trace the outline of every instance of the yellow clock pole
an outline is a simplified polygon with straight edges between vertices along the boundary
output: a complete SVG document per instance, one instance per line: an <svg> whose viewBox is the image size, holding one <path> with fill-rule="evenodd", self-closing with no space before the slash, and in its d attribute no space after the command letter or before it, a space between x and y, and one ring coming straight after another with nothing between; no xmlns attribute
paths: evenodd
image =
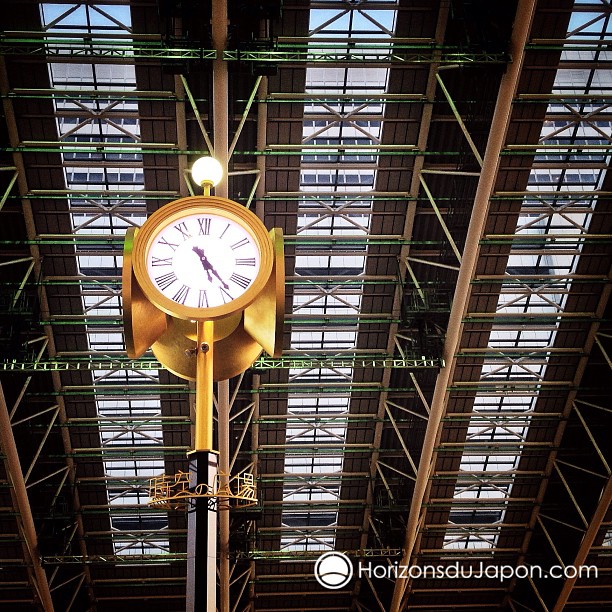
<svg viewBox="0 0 612 612"><path fill-rule="evenodd" d="M198 321L197 326L196 381L196 396L195 447L195 451L213 451L213 399L214 327L213 321Z"/></svg>

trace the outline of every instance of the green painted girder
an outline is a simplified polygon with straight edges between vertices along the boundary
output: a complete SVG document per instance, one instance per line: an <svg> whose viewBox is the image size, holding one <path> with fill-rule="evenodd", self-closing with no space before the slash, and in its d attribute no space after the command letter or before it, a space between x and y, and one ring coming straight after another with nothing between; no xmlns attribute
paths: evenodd
<svg viewBox="0 0 612 612"><path fill-rule="evenodd" d="M123 385L85 386L81 387L65 386L59 391L40 392L30 391L26 392L28 397L83 396L83 397L96 396L121 399L131 397L149 396L188 395L195 395L195 390L186 385L161 385L153 383L147 385L130 383ZM312 384L273 386L261 387L257 389L240 389L240 395L268 394L294 394L311 393L344 395L364 393L375 394L384 392L391 393L415 393L415 388L409 387L387 387L373 383L366 386L356 386L352 383L341 387L337 383L331 384L317 382Z"/></svg>
<svg viewBox="0 0 612 612"><path fill-rule="evenodd" d="M606 276L592 275L583 275L576 277L570 274L564 277L560 277L555 275L548 276L544 275L525 275L517 274L510 276L502 276L495 278L477 278L472 280L470 284L477 285L488 284L517 285L520 287L529 287L533 286L538 287L546 283L546 287L543 292L554 289L555 286L566 287L571 280L572 285L578 283L591 283L607 284L609 280Z"/></svg>
<svg viewBox="0 0 612 612"><path fill-rule="evenodd" d="M414 197L407 193L404 195L386 195L379 193L375 195L364 192L358 195L348 195L338 192L338 194L326 194L306 193L298 195L292 194L283 195L265 196L260 199L264 202L291 201L316 202L320 201L331 202L362 202L367 205L373 201L398 201L402 202L417 201L427 202L426 198L420 198ZM343 214L348 214L351 209L339 211ZM438 200L451 198L437 198ZM326 209L325 213L330 213ZM315 210L312 212L319 212Z"/></svg>
<svg viewBox="0 0 612 612"><path fill-rule="evenodd" d="M253 369L258 370L285 368L297 369L324 368L381 368L404 369L437 369L443 367L444 363L443 359L439 357L427 357L423 356L415 357L368 356L344 357L306 358L298 358L290 356L277 358L267 357L261 358L253 364Z"/></svg>
<svg viewBox="0 0 612 612"><path fill-rule="evenodd" d="M533 207L541 203L543 209L548 210L545 206L551 201L566 203L574 202L578 207L584 202L590 201L598 197L609 197L612 192L602 190L576 191L569 188L568 191L559 192L549 191L526 191L498 192L490 198L491 202L518 201L526 201L524 206Z"/></svg>
<svg viewBox="0 0 612 612"><path fill-rule="evenodd" d="M102 88L97 90L81 91L74 90L70 91L55 89L42 89L30 88L26 89L16 88L11 90L6 94L0 96L0 98L15 99L32 99L75 100L89 101L93 100L102 101L116 100L127 101L138 101L142 100L151 101L165 101L186 102L188 99L178 96L176 92L166 91L152 92L139 90L121 91L116 89L112 90L106 90ZM208 100L202 99L197 99L198 102L205 102Z"/></svg>
<svg viewBox="0 0 612 612"><path fill-rule="evenodd" d="M425 95L417 94L382 94L378 96L373 96L366 92L359 94L338 94L324 93L320 96L315 93L308 93L293 97L289 94L281 95L270 95L264 98L255 98L254 103L277 104L318 104L322 103L327 104L353 104L368 105L385 103L402 104L422 104L428 101ZM429 104L441 104L442 102L438 100L434 100ZM473 100L461 100L467 104L476 102ZM237 102L246 102L246 100L237 100Z"/></svg>
<svg viewBox="0 0 612 612"><path fill-rule="evenodd" d="M504 325L529 324L533 325L544 324L553 324L562 319L570 319L576 322L602 322L606 320L589 313L559 312L553 313L482 313L462 318L463 323L494 323L498 325ZM316 326L320 328L341 327L378 324L401 324L402 320L389 316L375 316L333 317L323 313L320 317L310 315L306 318L291 318L284 321L286 326ZM123 318L114 316L76 317L69 316L63 317L58 316L39 321L40 325L61 326L113 327L123 325ZM390 361L388 365L382 365L376 367L395 367ZM290 367L280 365L277 367Z"/></svg>
<svg viewBox="0 0 612 612"><path fill-rule="evenodd" d="M84 422L71 421L61 424L56 424L55 427L68 428L90 427L94 426L102 430L123 431L127 428L137 431L157 431L163 427L175 425L186 427L192 426L193 422L187 418L172 420L146 419L139 421L119 418L110 420L92 418ZM344 426L362 423L386 423L385 419L379 419L372 416L362 416L350 414L328 418L311 415L281 419L266 418L253 420L254 423L269 425L299 425L313 428L328 427L336 425ZM485 419L478 419L476 415L472 419L483 423L500 422L516 422L531 421L532 413L526 413L526 417L520 419L516 416L500 417ZM413 418L394 418L395 423L413 423ZM33 430L46 428L46 423L30 425ZM449 422L469 421L471 417L467 416L463 419L444 419ZM558 420L560 416L556 413L547 420ZM127 479L121 479L120 482L127 482ZM332 479L338 479L335 474ZM242 420L236 422L242 424Z"/></svg>
<svg viewBox="0 0 612 612"><path fill-rule="evenodd" d="M328 448L325 444L319 443L319 446L312 446L308 448L292 448L291 443L278 448L259 448L255 450L246 450L238 453L244 455L275 455L315 457L351 454L366 454L375 452L383 456L390 454L398 454L406 452L401 448L375 448L374 446L365 444L361 445L357 448L348 448L342 445Z"/></svg>
<svg viewBox="0 0 612 612"><path fill-rule="evenodd" d="M33 397L47 397L64 396L68 397L77 396L99 396L119 398L124 398L146 396L167 396L172 395L195 394L195 390L192 391L188 386L178 385L174 388L169 388L156 384L152 384L148 386L131 384L120 388L102 388L90 386L84 388L64 387L60 391L38 392L28 392L26 396ZM245 393L252 393L252 391L245 391Z"/></svg>
<svg viewBox="0 0 612 612"><path fill-rule="evenodd" d="M26 88L28 89L14 88L0 98L27 99L105 100L118 99L125 101L137 101L143 99L154 101L167 101L186 102L189 100L172 91L163 91L155 92L135 90L124 91L101 88L87 91ZM374 104L378 103L411 104L421 104L428 101L424 94L413 94L391 93L371 94L366 91L361 93L323 93L319 96L315 93L293 94L271 94L262 98L257 97L251 102L273 104L319 103ZM517 104L533 104L534 101L554 103L579 104L586 105L590 104L607 105L612 104L612 96L605 93L569 94L549 93L551 94L520 94L512 103ZM475 104L477 100L468 98L454 100L466 104ZM194 101L201 103L208 103L210 99L194 97ZM251 100L237 98L236 103L245 104ZM444 104L443 100L432 100L430 104ZM567 115L572 115L568 110Z"/></svg>
<svg viewBox="0 0 612 612"><path fill-rule="evenodd" d="M553 381L556 383L551 386L550 381L516 380L491 381L492 384L481 384L475 383L467 385L452 385L448 387L448 391L457 393L472 392L478 393L482 396L489 396L497 397L501 395L524 397L528 395L534 395L541 392L545 387L548 392L554 392L565 393L576 388L571 381Z"/></svg>
<svg viewBox="0 0 612 612"><path fill-rule="evenodd" d="M530 412L507 414L496 412L493 416L489 416L485 413L480 413L465 414L457 416L448 416L441 419L442 422L455 424L467 422L476 426L499 424L503 426L520 425L522 426L533 421L550 421L557 422L563 417L558 413L538 413Z"/></svg>
<svg viewBox="0 0 612 612"><path fill-rule="evenodd" d="M409 64L437 63L446 64L508 64L509 56L505 53L495 53L462 51L457 47L442 46L433 44L415 44L411 45L393 44L392 40L388 43L376 45L352 41L350 44L341 40L333 44L320 43L314 40L310 43L303 45L279 45L274 49L258 49L224 50L222 59L230 61L283 63L307 62L312 63Z"/></svg>
<svg viewBox="0 0 612 612"><path fill-rule="evenodd" d="M177 155L204 156L210 153L206 150L185 150L172 143L164 147L159 143L145 143L135 147L130 147L123 145L116 145L103 141L82 146L52 141L41 142L25 143L15 147L0 147L0 152L11 153L73 153L103 155L108 154L155 155ZM388 145L360 146L356 148L349 148L341 145L325 148L319 145L300 145L293 148L265 148L261 150L234 150L234 156L250 156L254 157L269 156L351 156L366 155L389 156L418 156L459 157L462 153L458 151L439 151L421 150L415 147L405 148L400 145ZM323 168L336 166L336 162L324 162L319 164Z"/></svg>
<svg viewBox="0 0 612 612"><path fill-rule="evenodd" d="M532 244L544 249L553 249L557 250L562 249L574 248L581 245L586 242L595 242L599 244L610 244L612 241L612 234L591 234L587 233L579 234L556 234L553 229L549 234L534 235L530 234L492 235L479 241L479 245L506 245L526 247Z"/></svg>
<svg viewBox="0 0 612 612"><path fill-rule="evenodd" d="M587 156L587 158L595 154L603 156L608 153L612 148L612 144L579 144L568 142L569 143L557 144L516 145L516 147L504 149L498 154L504 157L511 156L537 156L550 155L560 157L564 157L568 155L575 157ZM535 161L549 161L552 163L557 160L536 159ZM538 196L538 192L533 192L534 196ZM573 115L568 115L568 117L573 117Z"/></svg>
<svg viewBox="0 0 612 612"><path fill-rule="evenodd" d="M239 559L272 560L283 560L288 559L297 562L302 560L306 560L311 562L316 559L322 554L321 550L304 551L266 550L252 550L246 552L238 551L230 555L234 558ZM386 548L384 549L363 549L344 552L352 557L378 558L379 557L400 557L402 553L402 548ZM266 582L265 577L256 578L256 582ZM287 580L296 581L289 576ZM278 577L274 577L274 583Z"/></svg>
<svg viewBox="0 0 612 612"><path fill-rule="evenodd" d="M179 457L184 458L190 450L189 446L179 447L155 447L142 448L138 446L126 446L125 448L105 447L98 449L75 449L72 453L60 454L50 454L46 456L51 459L64 459L68 457L79 459L84 457L91 458L97 458L107 461L113 461L132 460L158 458Z"/></svg>
<svg viewBox="0 0 612 612"><path fill-rule="evenodd" d="M223 51L222 58L227 61L284 63L288 62L327 63L382 63L419 64L423 63L482 64L507 64L510 58L506 53L469 52L454 46L447 46L425 43L401 44L392 41L378 44L353 40L349 41L339 40L332 44L314 41L304 44L278 44L272 49L231 49ZM73 33L68 38L47 33L44 37L25 35L20 37L0 36L0 55L27 55L59 57L63 60L86 57L129 60L140 59L216 60L218 55L215 49L205 49L198 46L169 46L158 40L152 41L100 38L93 34L83 38Z"/></svg>
<svg viewBox="0 0 612 612"><path fill-rule="evenodd" d="M511 359L515 360L520 359L522 363L542 362L542 360L554 355L574 357L582 357L587 354L582 348L543 346L519 345L515 347L505 347L501 349L491 347L478 349L463 350L455 353L455 358L463 358L484 359L489 363L506 363Z"/></svg>
<svg viewBox="0 0 612 612"><path fill-rule="evenodd" d="M79 38L75 36L71 38L57 37L50 35L41 38L0 36L0 55L8 55L29 56L27 55L57 57L63 60L83 57L101 59L123 59L132 60L137 59L214 60L218 58L216 50L197 47L170 47L165 45L160 41L151 41L96 38L94 33L85 38Z"/></svg>
<svg viewBox="0 0 612 612"><path fill-rule="evenodd" d="M328 247L353 246L382 245L403 246L403 245L436 247L447 244L443 241L420 241L404 239L400 237L370 235L364 234L347 237L337 236L326 236L319 238L312 236L305 236L287 235L284 240L285 245ZM0 246L28 246L32 245L45 246L61 246L74 245L95 247L99 246L107 248L112 247L122 251L125 238L124 234L101 234L97 235L85 234L78 235L72 234L42 234L37 238L30 240L0 240ZM344 251L338 250L330 254L345 255Z"/></svg>
<svg viewBox="0 0 612 612"><path fill-rule="evenodd" d="M46 565L81 564L94 565L99 564L128 565L135 564L139 565L144 564L175 563L185 563L187 559L187 553L166 553L154 555L138 555L134 554L124 555L89 555L85 557L78 555L46 556L42 558L42 562Z"/></svg>
<svg viewBox="0 0 612 612"><path fill-rule="evenodd" d="M91 192L71 190L33 190L24 195L9 195L8 200L35 199L60 199L117 200L121 201L133 199L143 201L142 210L147 212L143 202L150 200L162 200L177 199L181 197L180 193L121 191L109 189L108 191L102 191L92 190ZM419 198L408 195L384 195L379 193L375 195L366 193L358 195L345 195L339 192L337 195L325 194L318 195L310 193L305 193L301 195L271 196L265 196L260 199L265 202L288 201L304 201L363 202L367 205L373 201L398 201L402 202L413 201L427 202L426 198ZM437 201L449 200L452 198L437 197ZM347 211L342 211L342 214L347 214Z"/></svg>
<svg viewBox="0 0 612 612"><path fill-rule="evenodd" d="M8 200L37 199L51 200L52 199L69 200L73 199L102 200L106 201L111 200L125 201L130 200L135 200L142 201L142 205L138 204L128 204L134 208L141 207L144 213L148 213L145 203L149 201L165 200L170 201L181 197L179 193L167 194L160 193L160 194L141 192L123 192L108 190L110 191L93 191L88 193L84 191L73 191L60 193L51 191L32 191L23 196L19 195L13 195L9 196ZM73 212L80 212L77 208Z"/></svg>
<svg viewBox="0 0 612 612"><path fill-rule="evenodd" d="M254 423L270 425L279 424L286 424L290 425L299 424L306 425L310 427L330 426L336 423L344 425L364 422L371 423L379 422L384 423L386 419L380 419L372 414L362 414L345 412L328 416L317 414L301 414L299 415L289 414L284 417L279 417L269 416L251 420ZM337 473L332 476L337 478ZM395 418L396 422L401 421Z"/></svg>
<svg viewBox="0 0 612 612"><path fill-rule="evenodd" d="M603 51L608 51L612 45L612 37L604 38L599 34L594 32L595 36L590 40L583 38L579 40L564 39L559 41L535 42L529 43L525 45L525 49L532 50L578 51L593 51L599 49ZM590 58L583 60L585 65L591 65L593 60ZM573 64L578 62L575 60L566 60ZM561 67L563 67L564 60L561 60ZM598 3L597 8L601 7ZM584 31L580 34L584 35Z"/></svg>
<svg viewBox="0 0 612 612"><path fill-rule="evenodd" d="M127 428L144 431L158 430L166 426L190 426L194 423L187 417L163 418L156 417L126 418L93 417L88 419L81 420L70 419L66 422L58 425L63 428L74 428L95 426L107 430L123 430ZM130 479L117 479L117 482L126 482ZM38 425L39 429L45 425ZM112 481L111 476L107 480Z"/></svg>
<svg viewBox="0 0 612 612"><path fill-rule="evenodd" d="M404 369L435 369L443 367L443 360L438 357L417 356L413 357L398 357L383 355L357 355L355 356L335 356L307 357L285 356L277 358L262 356L251 366L255 370L331 368L381 368ZM40 361L10 361L0 362L0 371L11 372L87 371L104 370L156 370L163 369L163 365L154 358L131 359L122 357L102 357L98 358L84 357L82 358L59 359Z"/></svg>
<svg viewBox="0 0 612 612"><path fill-rule="evenodd" d="M360 482L369 481L376 481L376 477L368 474L353 475L349 476L340 474L332 476L321 476L316 473L316 480L317 484L322 483L340 483L346 481L356 481ZM261 478L257 477L257 484L270 483L286 483L291 482L293 483L304 484L304 476L296 476L280 475L276 477ZM336 529L332 526L329 526L328 529Z"/></svg>
<svg viewBox="0 0 612 612"><path fill-rule="evenodd" d="M311 326L312 325L323 328L327 328L331 326L351 326L373 324L401 324L402 321L391 316L382 316L369 317L366 315L350 317L335 317L328 314L323 314L319 317L299 318L292 318L284 321L285 325ZM82 318L58 315L57 317L53 317L39 321L40 325L61 326L75 326L82 325L95 327L123 325L122 317L106 316L84 317Z"/></svg>
<svg viewBox="0 0 612 612"><path fill-rule="evenodd" d="M437 445L434 450L439 453L453 453L460 452L465 455L482 453L483 455L510 454L520 454L527 450L535 451L540 450L550 450L560 448L552 443L544 442L527 442L520 438L513 440L503 440L476 442L477 441Z"/></svg>
<svg viewBox="0 0 612 612"><path fill-rule="evenodd" d="M52 565L69 564L86 564L91 565L100 564L105 565L109 564L124 565L137 564L184 563L187 559L187 553L165 553L150 555L89 555L85 557L78 555L60 555L44 556L42 560L44 564ZM237 551L229 554L234 559L276 560L287 559L297 562L301 560L312 561L320 556L321 551L310 551L255 550L251 551ZM353 556L362 557L400 557L402 549L365 549L347 552ZM23 560L16 560L21 564Z"/></svg>
<svg viewBox="0 0 612 612"><path fill-rule="evenodd" d="M462 319L462 323L494 323L496 327L512 325L530 325L534 326L543 325L553 325L558 324L561 319L567 319L577 323L586 323L603 322L607 320L590 313L580 313L565 311L566 312L548 313L536 313L532 312L518 313L505 313L501 312L493 313L484 313L473 316L468 316Z"/></svg>
<svg viewBox="0 0 612 612"><path fill-rule="evenodd" d="M361 280L360 277L346 278L333 276L322 278L304 276L298 280L285 280L285 286L315 288L319 286L332 286L336 288L360 288L364 286L391 285L396 285L400 283L396 277L377 280ZM112 288L120 288L122 284L120 275L114 278L89 276L78 279L46 279L27 284L26 287L52 286L78 286L90 291L97 289L102 290ZM0 281L0 287L17 287L21 286L21 281ZM421 287L434 284L437 288L438 283L432 283L422 282Z"/></svg>

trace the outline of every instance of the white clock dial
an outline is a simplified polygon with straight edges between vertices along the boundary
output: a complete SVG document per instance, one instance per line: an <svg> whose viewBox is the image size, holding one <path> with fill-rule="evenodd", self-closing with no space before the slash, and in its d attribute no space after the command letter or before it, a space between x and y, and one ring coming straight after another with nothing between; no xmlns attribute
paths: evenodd
<svg viewBox="0 0 612 612"><path fill-rule="evenodd" d="M187 215L166 225L154 235L146 254L147 272L154 286L165 296L174 302L192 308L212 308L232 302L247 291L257 276L260 268L260 253L254 236L242 225L231 219L220 215L203 213Z"/></svg>

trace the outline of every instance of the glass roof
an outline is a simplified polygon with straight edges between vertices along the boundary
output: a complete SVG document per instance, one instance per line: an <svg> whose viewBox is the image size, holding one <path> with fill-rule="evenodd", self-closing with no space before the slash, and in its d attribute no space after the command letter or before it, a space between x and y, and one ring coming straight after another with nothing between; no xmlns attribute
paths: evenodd
<svg viewBox="0 0 612 612"><path fill-rule="evenodd" d="M125 399L119 390L117 397L106 393L95 398L99 418L100 446L106 480L112 537L116 556L168 553L167 513L160 510L150 512L148 479L164 472L163 435L160 421L161 413L159 397ZM128 227L141 225L146 219L146 204L137 194L145 188L141 154L127 151L104 153L81 152L77 150L61 154L67 189L75 193L68 198L74 234L123 235ZM60 141L77 145L95 143L137 145L141 141L137 102L99 97L72 99L58 95L53 100ZM130 30L130 6L108 5L41 4L43 23L48 33L73 32L127 34ZM122 317L121 291L110 283L93 285L85 281L103 276L121 277L122 257L112 254L80 252L77 248L78 270L84 281L81 288L84 311L89 317ZM128 64L102 64L48 63L51 85L59 94L66 89L88 91L104 90L131 91L136 89L135 66ZM92 370L93 388L124 388L145 381L159 382L157 370ZM86 325L89 348L95 354L110 354L125 347L123 335L115 326ZM147 458L127 458L131 453L120 453L135 447L147 448ZM126 191L125 199L118 199L104 193Z"/></svg>
<svg viewBox="0 0 612 612"><path fill-rule="evenodd" d="M314 154L304 154L301 158L300 191L297 232L299 236L364 236L370 233L372 198L367 194L375 188L377 157L376 149L358 150L357 146L372 146L380 143L384 106L381 102L319 101L315 99L305 105L302 142L325 150ZM343 450L352 394L339 392L332 397L300 395L289 395L283 499L281 549L306 552L333 549L342 483L343 456L341 452L325 454L326 448ZM351 276L358 281L365 271L367 247L336 243L327 253L308 253L316 247L304 245L296 248L295 274L305 280L312 275L327 277L325 282L303 283L294 296L293 313L325 315L352 315L360 313L363 285L356 281L345 287L333 281L334 276ZM310 44L324 37L341 35L340 46L344 37L374 36L388 39L392 33L395 16L395 10L376 10L374 17L356 10L313 8L310 12ZM309 66L306 70L306 93L326 97L337 94L364 93L381 94L386 92L388 73L387 68ZM343 324L342 330L313 330L292 324L291 348L316 353L317 349L348 351L357 347L358 322L356 317L353 324ZM353 376L352 368L289 370L289 382L316 385L351 383ZM298 502L328 502L324 505L311 505L307 510L291 504ZM300 445L300 455L293 454L291 448Z"/></svg>
<svg viewBox="0 0 612 612"><path fill-rule="evenodd" d="M584 241L579 238L587 233L597 199L596 191L601 188L605 175L604 154L588 147L612 143L612 122L590 117L597 109L599 103L578 99L573 103L550 102L541 133L540 142L515 232L518 238L529 236L537 240L516 241L507 263L507 281L503 283L496 313L507 315L528 313L542 317L543 324L529 326L507 323L498 317L492 327L489 340L490 358L485 359L480 378L481 382L504 382L513 392L479 391L474 401L473 415L469 423L466 443L488 444L507 451L486 452L465 449L459 469L461 483L456 486L450 512L450 522L464 527L460 532L448 530L443 547L450 549L495 549L500 530L488 531L483 535L480 527L469 528L469 524L502 523L512 494L512 483L527 437L550 355L546 350L554 346L560 317L564 311ZM553 94L605 94L612 88L612 75L609 71L587 68L566 67L562 63L582 59L595 59L591 54L609 53L605 51L588 51L589 58L582 57L583 51L565 50L555 79ZM602 15L578 12L573 14L567 38L568 44L588 32L599 36L610 32L610 21ZM464 500L486 500L493 504L482 504L472 510L465 510ZM585 167L577 168L568 164L579 160ZM461 478L461 473L473 475L468 481ZM499 484L500 475L507 475L503 482Z"/></svg>

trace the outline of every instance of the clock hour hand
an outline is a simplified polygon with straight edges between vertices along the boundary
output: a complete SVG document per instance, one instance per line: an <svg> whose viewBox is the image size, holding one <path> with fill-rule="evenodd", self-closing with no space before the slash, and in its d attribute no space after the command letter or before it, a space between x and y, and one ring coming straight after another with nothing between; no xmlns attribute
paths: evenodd
<svg viewBox="0 0 612 612"><path fill-rule="evenodd" d="M198 256L203 267L207 275L209 282L212 282L212 278L211 273L218 279L225 289L228 289L228 285L224 282L218 273L209 261L206 256L204 250L196 246L195 245L192 249Z"/></svg>

